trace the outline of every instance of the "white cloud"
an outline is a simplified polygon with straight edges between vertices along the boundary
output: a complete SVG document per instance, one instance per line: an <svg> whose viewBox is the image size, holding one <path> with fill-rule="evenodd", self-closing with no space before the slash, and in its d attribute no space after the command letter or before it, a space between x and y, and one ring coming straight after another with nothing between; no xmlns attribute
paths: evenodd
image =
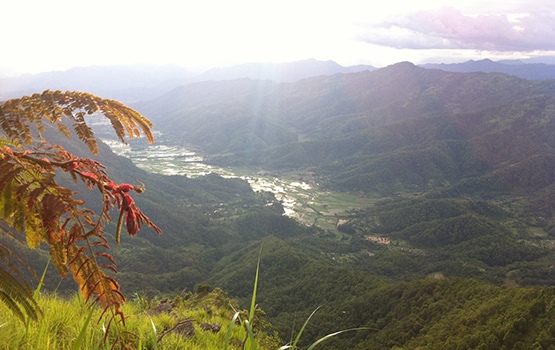
<svg viewBox="0 0 555 350"><path fill-rule="evenodd" d="M502 13L490 14L486 13L475 15L465 14L452 7L443 7L436 9L416 12L401 16L391 17L386 20L368 27L362 38L366 42L373 44L399 48L420 49L459 49L498 52L519 52L548 51L555 50L555 10L543 12L534 10L527 13Z"/></svg>

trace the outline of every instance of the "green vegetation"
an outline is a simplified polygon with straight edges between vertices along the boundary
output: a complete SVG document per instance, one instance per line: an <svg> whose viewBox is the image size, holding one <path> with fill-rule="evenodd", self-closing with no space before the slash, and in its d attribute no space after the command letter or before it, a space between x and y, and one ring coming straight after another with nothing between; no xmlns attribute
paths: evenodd
<svg viewBox="0 0 555 350"><path fill-rule="evenodd" d="M288 315L306 323L296 325L290 321L289 326L293 326L290 343L306 348L317 343L317 348L336 349L350 348L357 349L416 348L433 349L439 344L448 349L521 349L530 348L547 349L555 345L555 329L551 326L555 320L553 305L555 290L549 287L531 288L498 287L474 280L454 278L430 278L409 282L379 283L346 296L344 288L351 277L343 276L340 269L326 269L326 273L344 293L336 300L321 307L317 313L304 316L292 310ZM272 332L273 327L266 321L265 313L251 304L251 310L238 312L238 304L219 289L210 292L208 285L199 285L196 293L183 292L170 300L135 294L125 306L126 326L133 347L164 349L184 348L193 349L222 349L227 345L229 349L240 349L248 334L244 327L234 326L236 317L252 320L254 338L260 349L277 349L280 342ZM2 349L68 349L73 348L104 349L103 340L106 335L111 342L113 334L105 334L104 324L98 322L102 309L88 306L79 295L64 297L45 294L38 297L37 301L45 316L38 322L30 322L27 327L23 326L16 316L4 306L0 307L0 336L3 340ZM310 290L319 290L319 285L331 285L321 279L322 269L314 272L313 282L304 297L315 296ZM357 328L352 332L338 332L333 338L326 338L329 327L337 329ZM261 260L260 291L264 291L264 264ZM295 287L288 291L282 290L279 295L287 297L299 287ZM308 298L311 303L322 301ZM325 340L322 344L314 339ZM329 296L335 294L328 289Z"/></svg>
<svg viewBox="0 0 555 350"><path fill-rule="evenodd" d="M277 85L253 81L211 82L186 87L161 99L137 107L146 113L160 116L160 123L168 116L190 132L180 141L202 147L212 163L224 166L255 167L279 174L307 173L324 188L348 192L351 200L362 198L364 205L349 207L331 197L319 198L309 197L303 202L300 221L312 229L303 231L290 228L277 232L262 223L237 215L232 229L258 233L250 237L272 247L262 255L261 267L270 277L262 278L259 299L282 338L291 333L289 320L297 314L307 315L319 305L324 305L319 313L333 319L332 313L342 309L346 299L404 281L424 279L433 276L444 278L440 283L448 283L463 277L470 285L491 287L492 293L504 293L500 285L514 286L525 292L525 286L542 286L548 290L555 282L551 266L555 258L552 235L554 231L553 163L555 92L552 81L532 82L498 74L458 74L426 70L402 63L373 72L313 78L294 84ZM255 102L259 117L279 120L297 135L298 140L248 149L232 149L231 144L222 143L219 148L207 148L195 135L197 129L188 127L202 103L202 115L221 116L225 130L241 130L240 116L250 98ZM255 262L245 257L255 247L246 242L220 256L220 262L211 266L207 280L246 302L249 296L244 277ZM158 104L169 100L176 105L160 114ZM327 331L362 325L355 323L339 327L328 325ZM256 215L261 221L273 222L272 216ZM372 347L359 338L361 348ZM505 348L516 348L520 345L505 343ZM376 348L394 347L381 343ZM226 113L221 113L221 105L226 105ZM215 92L224 92L224 99Z"/></svg>
<svg viewBox="0 0 555 350"><path fill-rule="evenodd" d="M298 192L297 202L302 210L296 220L283 215L285 209L272 193L254 193L246 181L212 174L193 178L152 174L136 168L130 161L114 155L101 143L99 160L113 171L114 179L137 179L149 188L136 202L164 231L163 235L147 233L136 237L125 237L110 251L118 266L118 280L125 295L137 295L124 308L131 328L145 347L155 347L154 339L175 325L173 316L152 317L156 332L141 306L167 297L176 303L180 317L225 324L244 306L241 321L261 327L255 339L273 348L285 343L306 349L317 340L339 330L365 327L360 331L343 333L318 344L318 349L546 349L555 348L553 321L555 242L555 137L555 86L552 81L532 82L496 74L461 74L429 71L404 63L383 70L308 79L291 85L247 80L198 83L178 89L165 97L136 105L146 115L155 115L167 141L182 145L194 145L211 163L241 168L241 175L272 174L320 186L317 191ZM220 321L209 321L206 315L190 314L209 284L237 299L236 311L226 308ZM36 270L41 271L49 257L44 245L31 252L10 237L1 237L1 245L16 252ZM40 307L55 291L62 302L83 307L67 292L75 287L48 271L45 281L45 296L37 299ZM46 331L57 327L30 322L29 348L42 338L55 342ZM227 330L223 329L210 340L194 339L207 349L224 347ZM253 276L258 275L255 314L266 321L252 324ZM163 349L182 340L168 334L156 346ZM76 187L88 204L98 201L98 196ZM235 324L232 339L243 341L248 334ZM115 244L115 226L106 226L108 244ZM93 330L80 340L92 346L97 333ZM78 339L84 323L72 327L72 339ZM70 142L61 145L78 155L78 146ZM0 333L13 322L0 320ZM99 327L95 313L87 327ZM31 286L37 284L32 276L23 275ZM86 322L89 309L84 309L80 322ZM256 253L262 244L263 248L258 263ZM21 342L25 334L18 333L16 341Z"/></svg>
<svg viewBox="0 0 555 350"><path fill-rule="evenodd" d="M385 286L365 295L355 297L345 309L345 314L349 316L343 325L352 322L377 329L372 335L358 334L349 339L342 339L340 345L355 349L382 349L386 348L427 349L435 349L439 343L443 349L549 349L554 345L555 335L551 326L555 316L551 305L555 296L553 288L516 288L500 287L465 279L427 279ZM368 341L361 341L363 336Z"/></svg>
<svg viewBox="0 0 555 350"><path fill-rule="evenodd" d="M232 324L230 320L238 308L236 301L229 299L222 290L216 288L213 292L200 291L194 294L189 292L178 296L173 300L161 300L157 298L149 298L136 293L123 309L126 315L126 329L132 349L222 349L227 340L229 344L229 349L240 349L246 335L244 327L234 327L228 339L225 335ZM101 317L102 309L88 306L79 295L64 297L46 294L39 297L37 301L44 314L39 322L30 322L26 327L5 307L0 307L0 319L2 323L0 329L1 349L109 349L114 339L114 334L106 334L106 324L98 321ZM267 332L270 326L265 322L262 314L258 312L255 326L256 338L262 349L277 349L279 342L273 335ZM103 345L105 336L108 344Z"/></svg>
<svg viewBox="0 0 555 350"><path fill-rule="evenodd" d="M0 103L0 129L4 138L0 138L0 231L5 238L15 238L16 232L22 235L30 248L36 248L42 244L48 246L51 260L61 277L71 275L88 303L101 303L103 310L102 315L108 321L106 328L108 332L113 324L119 333L116 342L126 346L127 342L125 334L121 329L125 317L121 309L125 299L113 274L117 271L103 229L106 224L112 221L110 213L116 206L119 212L115 231L115 242L119 243L124 220L127 233L131 236L136 235L143 224L161 233L160 229L138 208L129 192L142 193L145 186L137 186L126 183L116 183L109 176L102 164L89 158L77 157L62 147L48 142L44 135L46 122L54 130L67 137L72 135L66 123L72 122L72 131L86 146L91 153L98 154L98 143L91 128L86 124L85 117L99 113L108 119L119 139L123 142L128 138L144 136L152 143L151 122L139 113L116 101L103 99L87 93L52 91L47 91ZM19 262L28 267L17 250L13 250L7 245L0 245L0 257L4 260L1 268L0 301L22 320L26 316L36 321L41 313L31 295L29 287L13 261ZM65 172L73 181L90 190L96 189L100 192L99 209L96 213L83 206L84 202L74 197L75 192L59 183L57 174Z"/></svg>

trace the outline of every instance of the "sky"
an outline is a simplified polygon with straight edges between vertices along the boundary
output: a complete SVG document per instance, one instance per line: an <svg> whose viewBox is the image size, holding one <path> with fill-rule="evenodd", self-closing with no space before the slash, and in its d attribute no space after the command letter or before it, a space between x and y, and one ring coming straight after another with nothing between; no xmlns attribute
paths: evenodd
<svg viewBox="0 0 555 350"><path fill-rule="evenodd" d="M381 67L401 61L410 61L414 63L449 63L488 58L495 60L527 58L541 56L555 56L555 0L389 0L377 2L368 0L282 0L278 1L250 0L150 0L88 0L3 0L0 6L0 76L68 69L75 66L136 64L172 64L199 70L251 62L288 62L306 59L332 60L344 66L366 64Z"/></svg>

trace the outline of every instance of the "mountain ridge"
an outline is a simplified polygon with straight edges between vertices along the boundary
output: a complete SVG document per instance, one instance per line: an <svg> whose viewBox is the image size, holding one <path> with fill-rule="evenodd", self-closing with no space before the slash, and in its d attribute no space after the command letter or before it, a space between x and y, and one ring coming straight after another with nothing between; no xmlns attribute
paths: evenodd
<svg viewBox="0 0 555 350"><path fill-rule="evenodd" d="M555 81L529 81L496 73L455 73L426 69L404 62L370 72L342 73L331 76L310 77L293 83L284 83L247 79L199 82L179 87L166 95L151 100L139 102L133 106L157 123L162 130L170 122L185 134L194 132L195 125L201 126L213 119L217 124L225 120L232 122L234 118L279 119L300 134L325 136L327 130L343 130L347 133L378 125L429 113L468 113L534 95L555 92ZM347 121L354 123L351 129L332 125Z"/></svg>
<svg viewBox="0 0 555 350"><path fill-rule="evenodd" d="M332 75L340 73L347 73L367 70L371 71L377 68L367 65L360 65L344 67L331 60L325 61L321 61L314 59L308 59L299 61L284 63L259 63L257 62L244 64L223 68L214 68L207 71L194 80L200 81L207 80L230 80L242 78L247 78L259 80L272 80L278 82L294 82L309 77L324 75Z"/></svg>
<svg viewBox="0 0 555 350"><path fill-rule="evenodd" d="M179 86L195 82L209 80L226 80L242 78L259 78L277 81L294 81L311 76L335 74L341 72L368 70L375 69L371 66L360 66L344 67L332 61L320 61L311 59L300 61L281 63L252 63L222 68L212 69L200 74L175 65L129 65L76 67L63 71L57 71L34 74L26 74L18 77L0 78L0 100L4 100L49 89L54 90L67 90L86 91L104 97L118 100L129 103L150 98L164 94Z"/></svg>
<svg viewBox="0 0 555 350"><path fill-rule="evenodd" d="M502 73L515 76L523 79L538 80L555 79L555 64L537 63L526 63L522 61L515 60L503 61L493 61L489 59L477 60L479 61L471 60L460 63L455 63L447 64L443 63L437 64L425 64L419 65L425 68L432 69L437 69L454 72L468 73L473 72L477 72L494 73L492 72Z"/></svg>
<svg viewBox="0 0 555 350"><path fill-rule="evenodd" d="M279 63L269 63L255 62L210 69L200 73L174 65L129 65L74 67L64 71L56 71L0 78L0 101L50 89L86 91L108 98L116 99L126 103L147 99L161 95L180 85L207 80L230 80L242 78L269 80L280 82L293 82L309 77L366 71L373 71L378 68L368 65L342 66L333 61L322 61L314 59L307 59L298 61ZM478 61L471 60L462 63L446 64L423 64L418 66L426 68L457 72L499 72L526 79L539 80L555 78L555 65L551 61L517 60L493 61L488 58Z"/></svg>

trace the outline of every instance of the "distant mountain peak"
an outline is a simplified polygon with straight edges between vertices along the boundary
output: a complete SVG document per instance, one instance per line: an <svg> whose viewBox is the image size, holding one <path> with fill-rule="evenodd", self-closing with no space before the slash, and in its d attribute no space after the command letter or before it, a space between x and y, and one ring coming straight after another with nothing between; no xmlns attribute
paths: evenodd
<svg viewBox="0 0 555 350"><path fill-rule="evenodd" d="M420 68L411 62L407 61L406 61L402 61L385 67L385 69L411 69Z"/></svg>
<svg viewBox="0 0 555 350"><path fill-rule="evenodd" d="M443 64L423 64L421 67L433 69L440 69L446 71L467 73L471 72L500 73L514 76L525 79L534 80L538 80L555 79L555 64L533 63L526 63L517 60L493 61L490 59L486 58L481 60L471 60L461 63Z"/></svg>
<svg viewBox="0 0 555 350"><path fill-rule="evenodd" d="M391 66L396 66L400 67L401 66L411 67L415 67L417 66L413 63L409 61L403 61L390 65Z"/></svg>
<svg viewBox="0 0 555 350"><path fill-rule="evenodd" d="M374 70L374 67L367 65L360 65L349 67L344 67L331 60L322 61L312 58L305 60L281 63L263 63L257 62L238 65L229 67L212 69L207 71L196 79L197 81L204 80L229 80L243 78L247 78L263 80L272 80L278 82L294 82L305 78L317 76L330 75L341 73L349 73L367 70Z"/></svg>
<svg viewBox="0 0 555 350"><path fill-rule="evenodd" d="M486 59L476 60L471 60L468 62L480 62L489 63L493 63L495 62L488 58L484 58Z"/></svg>
<svg viewBox="0 0 555 350"><path fill-rule="evenodd" d="M399 62L379 69L375 72L381 71L383 75L384 74L392 74L396 75L401 76L408 74L410 75L419 71L423 70L424 68L417 66L411 62L407 61L402 61L404 62Z"/></svg>

